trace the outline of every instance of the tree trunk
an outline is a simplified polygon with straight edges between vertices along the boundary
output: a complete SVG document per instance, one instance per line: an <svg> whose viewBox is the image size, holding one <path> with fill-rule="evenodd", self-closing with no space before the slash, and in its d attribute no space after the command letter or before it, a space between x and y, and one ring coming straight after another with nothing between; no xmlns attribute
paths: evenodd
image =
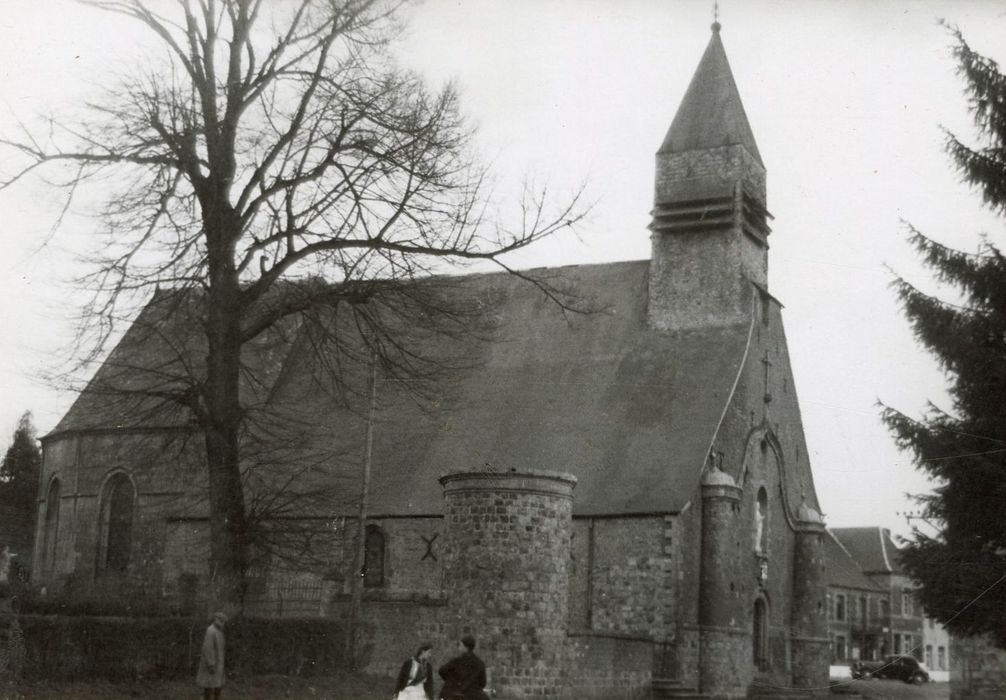
<svg viewBox="0 0 1006 700"><path fill-rule="evenodd" d="M242 420L239 381L241 361L241 326L240 287L232 259L225 251L217 251L217 255L210 253L210 283L207 300L206 333L208 341L207 372L204 398L206 414L203 418L207 457L210 515L211 558L210 563L210 605L229 614L239 613L243 605L245 576L247 565L247 524L240 467L239 437Z"/></svg>
<svg viewBox="0 0 1006 700"><path fill-rule="evenodd" d="M372 351L370 359L370 398L366 428L364 452L362 465L360 501L357 524L356 546L354 559L350 609L347 623L345 656L349 670L357 670L357 641L359 630L359 623L362 616L362 602L365 572L366 542L366 527L368 518L374 423L376 411L377 391L377 355Z"/></svg>

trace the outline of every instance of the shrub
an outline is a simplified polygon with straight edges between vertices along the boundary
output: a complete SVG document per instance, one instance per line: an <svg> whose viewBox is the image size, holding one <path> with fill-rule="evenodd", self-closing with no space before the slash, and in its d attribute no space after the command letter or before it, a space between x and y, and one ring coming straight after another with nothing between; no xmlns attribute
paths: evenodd
<svg viewBox="0 0 1006 700"><path fill-rule="evenodd" d="M56 680L101 679L115 681L146 679L169 679L190 678L194 673L207 621L201 618L165 617L116 617L41 615L20 615L25 644L24 677L29 680ZM257 674L326 675L338 671L339 653L342 648L342 631L337 622L326 618L286 619L255 619L245 618L228 625L226 633L228 675L245 676Z"/></svg>

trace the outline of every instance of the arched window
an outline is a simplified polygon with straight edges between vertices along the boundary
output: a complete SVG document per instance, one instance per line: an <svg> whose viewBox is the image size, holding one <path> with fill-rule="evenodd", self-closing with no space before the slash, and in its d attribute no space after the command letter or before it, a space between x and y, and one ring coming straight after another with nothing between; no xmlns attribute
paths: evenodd
<svg viewBox="0 0 1006 700"><path fill-rule="evenodd" d="M135 490L131 481L125 474L120 473L113 476L107 481L102 498L100 513L98 564L97 568L98 572L121 573L126 571L130 560L134 512Z"/></svg>
<svg viewBox="0 0 1006 700"><path fill-rule="evenodd" d="M755 540L754 544L755 552L760 553L767 553L768 531L767 522L768 512L767 493L765 488L761 487L758 492L755 507Z"/></svg>
<svg viewBox="0 0 1006 700"><path fill-rule="evenodd" d="M46 501L45 521L43 539L42 567L51 573L55 573L56 546L57 547L60 512L61 485L59 479L53 479L48 490Z"/></svg>
<svg viewBox="0 0 1006 700"><path fill-rule="evenodd" d="M753 659L755 666L760 670L766 670L768 667L768 622L767 605L764 599L759 598L754 605L752 637Z"/></svg>
<svg viewBox="0 0 1006 700"><path fill-rule="evenodd" d="M364 587L379 587L383 585L384 579L385 537L381 528L375 525L369 525L366 529L365 539L364 582Z"/></svg>

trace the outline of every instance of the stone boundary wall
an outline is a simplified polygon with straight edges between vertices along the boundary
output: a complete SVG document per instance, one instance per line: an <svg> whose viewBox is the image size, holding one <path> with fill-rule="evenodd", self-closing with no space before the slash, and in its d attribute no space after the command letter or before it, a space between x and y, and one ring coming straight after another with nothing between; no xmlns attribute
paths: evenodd
<svg viewBox="0 0 1006 700"><path fill-rule="evenodd" d="M207 621L201 618L146 618L19 615L18 621L24 644L22 676L25 680L67 681L86 680L122 681L148 679L193 679ZM246 619L228 625L226 632L228 675L232 677L259 674L326 675L338 670L343 646L341 624L325 619Z"/></svg>
<svg viewBox="0 0 1006 700"><path fill-rule="evenodd" d="M950 674L951 700L1000 700L1006 696L1006 651L996 647L986 638L967 638L953 637Z"/></svg>
<svg viewBox="0 0 1006 700"><path fill-rule="evenodd" d="M435 669L457 654L457 640L449 638L447 631L447 608L443 599L418 601L404 600L364 600L360 622L361 627L360 646L358 650L360 670L368 674L391 677L396 677L404 660L413 655L420 643L429 642L434 645L432 663ZM332 605L331 614L338 619L344 619L349 609L349 601L341 601Z"/></svg>

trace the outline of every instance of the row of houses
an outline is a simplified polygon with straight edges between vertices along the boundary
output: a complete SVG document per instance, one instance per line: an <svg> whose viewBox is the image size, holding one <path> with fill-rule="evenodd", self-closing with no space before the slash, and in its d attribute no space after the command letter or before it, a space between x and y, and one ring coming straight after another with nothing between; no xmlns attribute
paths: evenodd
<svg viewBox="0 0 1006 700"><path fill-rule="evenodd" d="M847 665L858 660L879 660L889 655L911 655L924 662L935 678L945 680L950 667L950 649L949 636L942 626L927 618L914 593L915 585L900 567L897 548L888 529L878 527L830 528L826 544L828 579L827 601L833 665Z"/></svg>

